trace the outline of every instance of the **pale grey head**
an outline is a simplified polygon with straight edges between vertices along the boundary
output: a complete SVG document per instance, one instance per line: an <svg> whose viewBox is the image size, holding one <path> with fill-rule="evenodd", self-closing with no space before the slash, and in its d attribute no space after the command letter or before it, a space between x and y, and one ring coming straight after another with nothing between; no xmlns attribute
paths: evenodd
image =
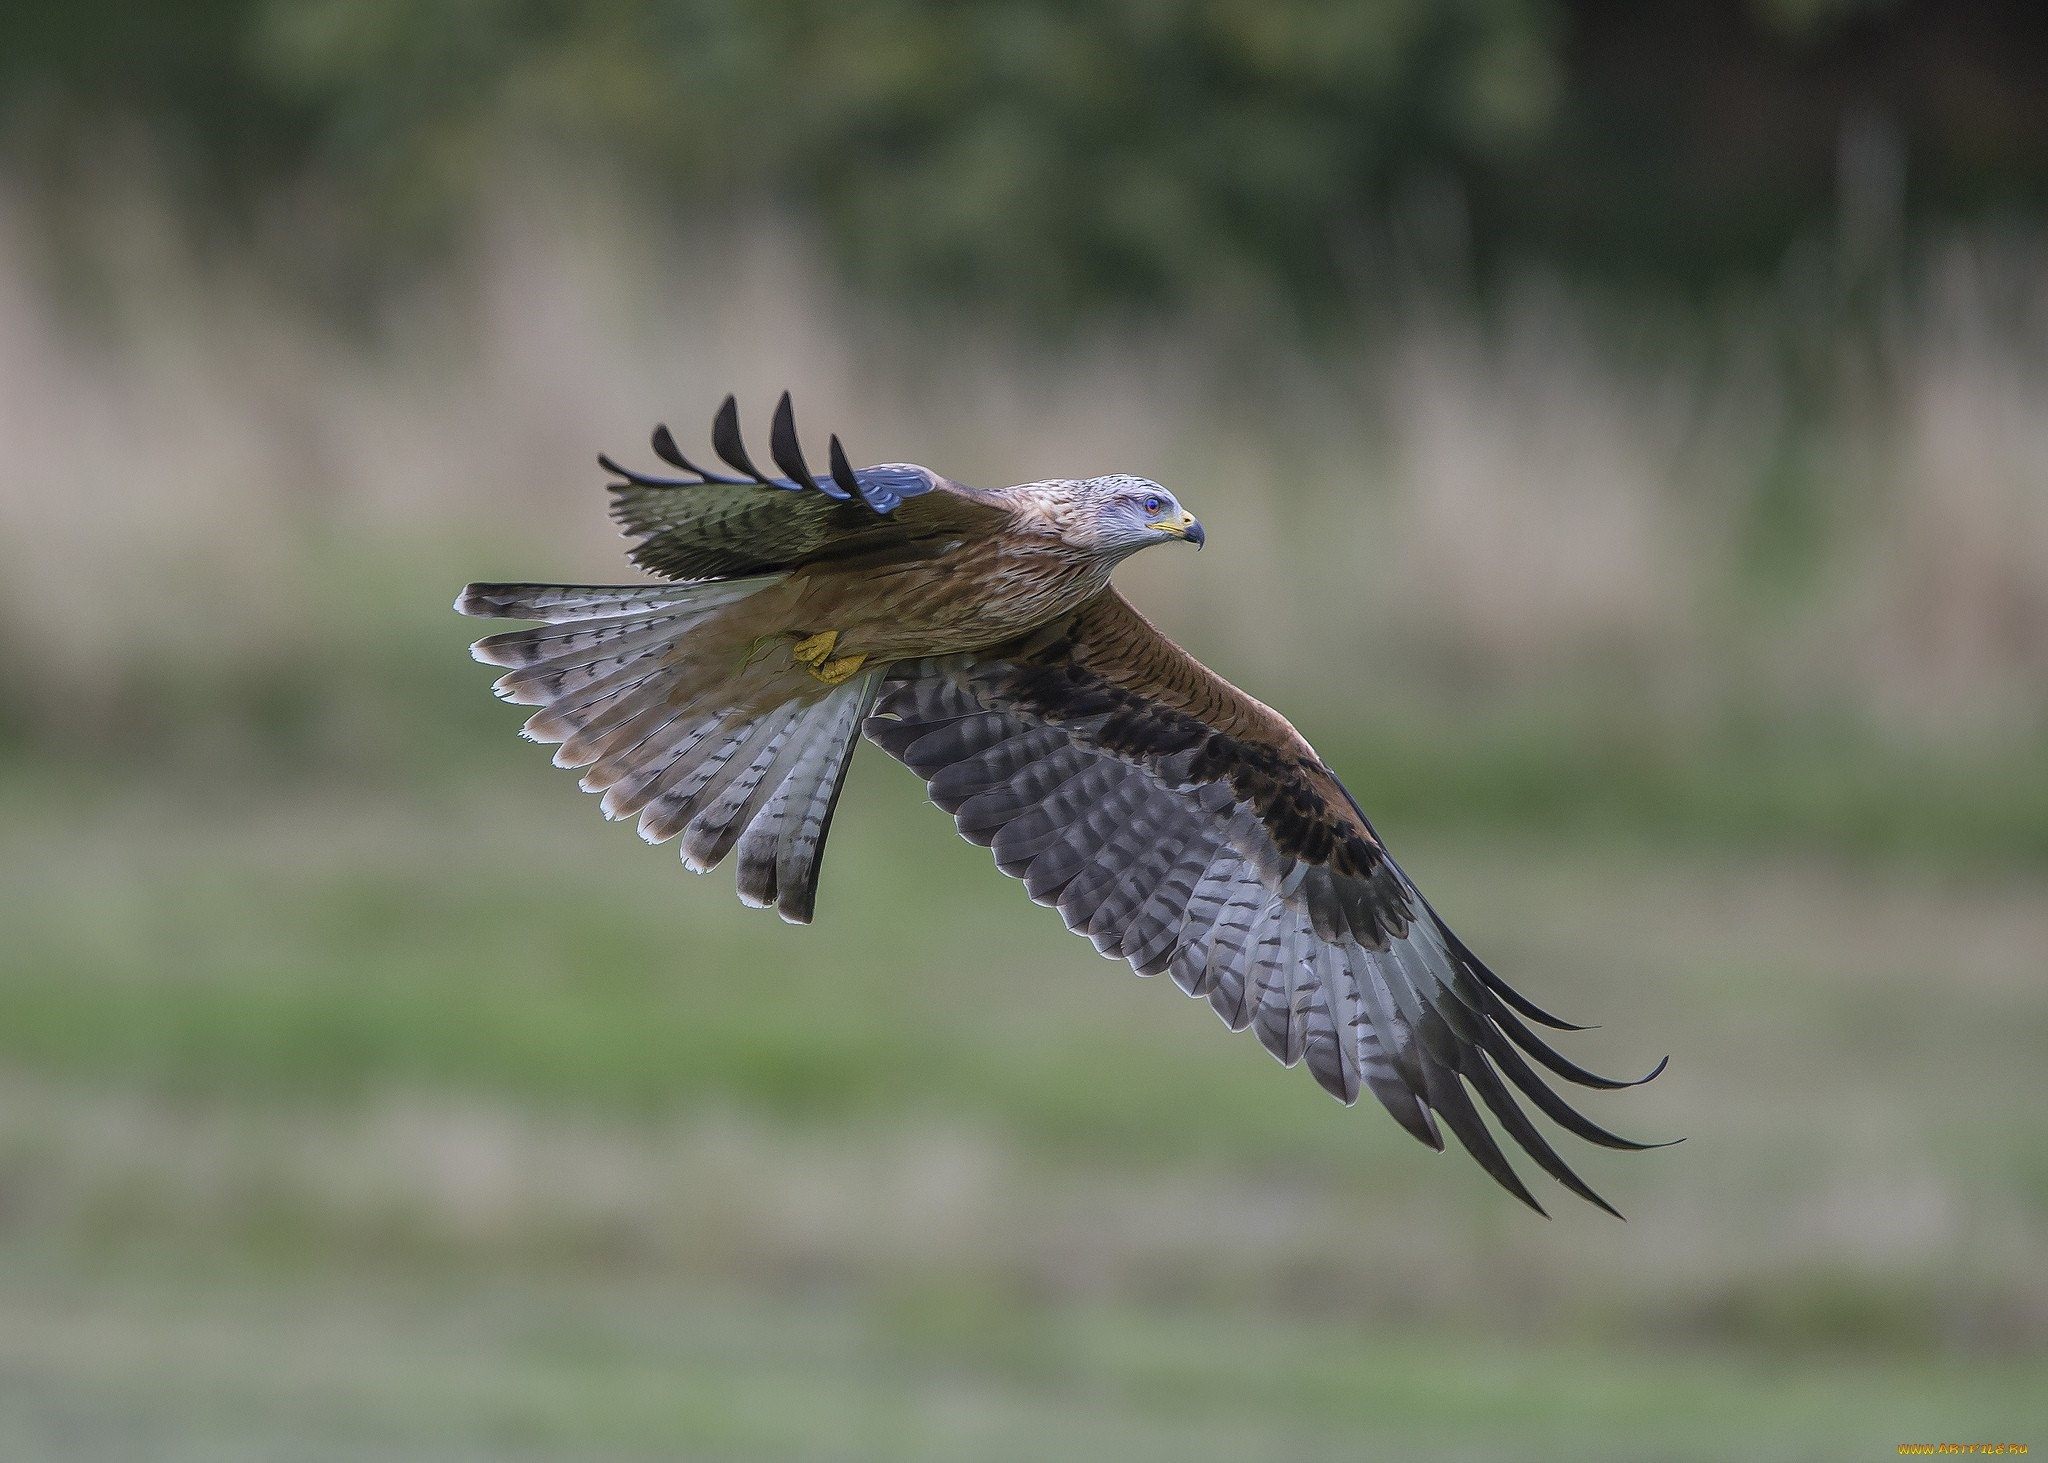
<svg viewBox="0 0 2048 1463"><path fill-rule="evenodd" d="M1118 560L1153 544L1182 540L1200 547L1207 539L1201 523L1161 484L1145 478L1122 474L1083 479L1058 479L1026 486L1022 491L1042 496L1063 541L1090 554Z"/></svg>

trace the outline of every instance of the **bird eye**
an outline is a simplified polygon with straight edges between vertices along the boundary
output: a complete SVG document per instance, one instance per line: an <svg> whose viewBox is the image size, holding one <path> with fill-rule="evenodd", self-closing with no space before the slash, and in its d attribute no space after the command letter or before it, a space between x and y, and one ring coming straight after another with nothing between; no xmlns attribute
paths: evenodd
<svg viewBox="0 0 2048 1463"><path fill-rule="evenodd" d="M1160 498L1156 496L1148 496L1143 501L1142 507L1147 514L1157 514L1163 506Z"/></svg>

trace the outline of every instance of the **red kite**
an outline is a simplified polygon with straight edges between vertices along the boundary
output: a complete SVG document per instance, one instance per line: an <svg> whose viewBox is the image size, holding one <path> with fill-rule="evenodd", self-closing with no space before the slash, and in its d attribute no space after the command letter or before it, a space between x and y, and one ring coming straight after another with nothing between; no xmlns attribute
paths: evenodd
<svg viewBox="0 0 2048 1463"><path fill-rule="evenodd" d="M1440 1120L1502 1186L1541 1212L1480 1116L1480 1105L1557 1182L1611 1213L1529 1120L1515 1093L1570 1134L1615 1149L1651 1147L1610 1134L1567 1105L1530 1064L1591 1089L1635 1085L1594 1075L1559 1055L1528 1023L1575 1031L1509 987L1456 937L1396 865L1349 792L1286 718L1215 675L1148 623L1110 584L1117 563L1154 543L1204 543L1202 525L1159 483L1131 476L1049 480L979 491L912 464L854 468L834 436L822 477L804 461L786 393L774 413L769 451L782 476L765 475L747 454L732 398L717 413L711 441L731 473L701 469L658 427L652 449L680 475L648 476L600 456L633 562L666 582L629 586L471 584L456 604L461 613L546 622L476 641L476 658L507 669L494 688L506 700L539 706L523 734L552 744L611 818L634 818L650 843L681 836L685 864L704 872L736 852L739 897L802 924L812 918L822 848L853 749L862 733L927 781L930 799L1101 953L1172 979L1289 1066L1305 1061L1318 1083L1349 1105L1367 1088L1413 1136L1441 1151Z"/></svg>

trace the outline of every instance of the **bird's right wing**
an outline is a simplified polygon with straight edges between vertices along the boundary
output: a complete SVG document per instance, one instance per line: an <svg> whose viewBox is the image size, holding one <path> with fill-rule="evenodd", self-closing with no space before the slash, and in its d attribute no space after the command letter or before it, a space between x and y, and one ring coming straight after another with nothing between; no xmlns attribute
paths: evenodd
<svg viewBox="0 0 2048 1463"><path fill-rule="evenodd" d="M789 395L784 392L774 412L769 454L783 476L770 476L755 465L740 435L736 402L728 396L714 419L711 443L732 472L705 469L681 453L666 425L654 429L652 450L682 476L656 475L629 470L603 454L599 463L620 479L611 485L613 517L627 536L639 539L629 554L637 566L668 579L728 579L782 571L825 560L890 558L939 551L961 536L992 531L1008 516L991 496L953 482L927 468L902 463L854 469L836 435L830 439L827 471L815 475L798 445Z"/></svg>
<svg viewBox="0 0 2048 1463"><path fill-rule="evenodd" d="M1249 1027L1282 1063L1306 1062L1319 1083L1348 1104L1368 1088L1411 1134L1441 1149L1440 1119L1501 1185L1540 1210L1491 1135L1473 1099L1548 1173L1588 1201L1608 1207L1564 1162L1518 1104L1516 1093L1572 1135L1613 1148L1646 1147L1605 1131L1568 1106L1529 1063L1588 1088L1631 1085L1596 1076L1557 1054L1523 1019L1571 1030L1508 987L1451 932L1390 857L1342 784L1286 720L1193 660L1109 588L1073 615L989 653L898 664L884 683L866 734L927 782L930 795L969 840L992 848L999 866L1103 952L1145 974L1167 971L1188 994L1205 997L1233 1031Z"/></svg>

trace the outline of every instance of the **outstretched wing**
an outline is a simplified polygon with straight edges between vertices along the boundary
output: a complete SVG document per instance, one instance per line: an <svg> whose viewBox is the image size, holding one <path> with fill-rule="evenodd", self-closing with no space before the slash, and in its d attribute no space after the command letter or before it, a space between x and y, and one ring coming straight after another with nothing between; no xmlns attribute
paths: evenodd
<svg viewBox="0 0 2048 1463"><path fill-rule="evenodd" d="M1287 720L1207 670L1152 627L1111 588L1071 616L993 652L899 664L886 682L865 733L928 782L931 797L1038 902L1057 906L1068 926L1145 975L1168 970L1183 991L1206 998L1233 1031L1248 1027L1287 1066L1305 1060L1319 1084L1349 1104L1366 1088L1419 1140L1441 1150L1440 1119L1501 1185L1541 1212L1482 1119L1473 1096L1540 1166L1579 1196L1613 1212L1565 1163L1519 1105L1514 1091L1568 1132L1613 1149L1649 1148L1605 1131L1569 1107L1529 1064L1589 1088L1633 1086L1591 1074L1557 1054L1527 1023L1574 1030L1510 989L1458 940L1395 864L1348 793Z"/></svg>
<svg viewBox="0 0 2048 1463"><path fill-rule="evenodd" d="M955 534L994 527L1005 515L989 496L951 481L928 469L904 463L854 469L836 435L830 439L827 474L814 476L798 444L789 394L782 393L771 426L770 455L784 476L768 476L755 465L740 435L736 400L728 396L713 421L712 446L732 472L703 469L683 454L665 424L654 429L652 450L683 476L655 475L629 470L602 453L598 462L621 480L611 484L613 517L626 535L640 539L629 554L635 565L665 578L690 580L734 578L791 569L826 558L887 557L935 550Z"/></svg>

